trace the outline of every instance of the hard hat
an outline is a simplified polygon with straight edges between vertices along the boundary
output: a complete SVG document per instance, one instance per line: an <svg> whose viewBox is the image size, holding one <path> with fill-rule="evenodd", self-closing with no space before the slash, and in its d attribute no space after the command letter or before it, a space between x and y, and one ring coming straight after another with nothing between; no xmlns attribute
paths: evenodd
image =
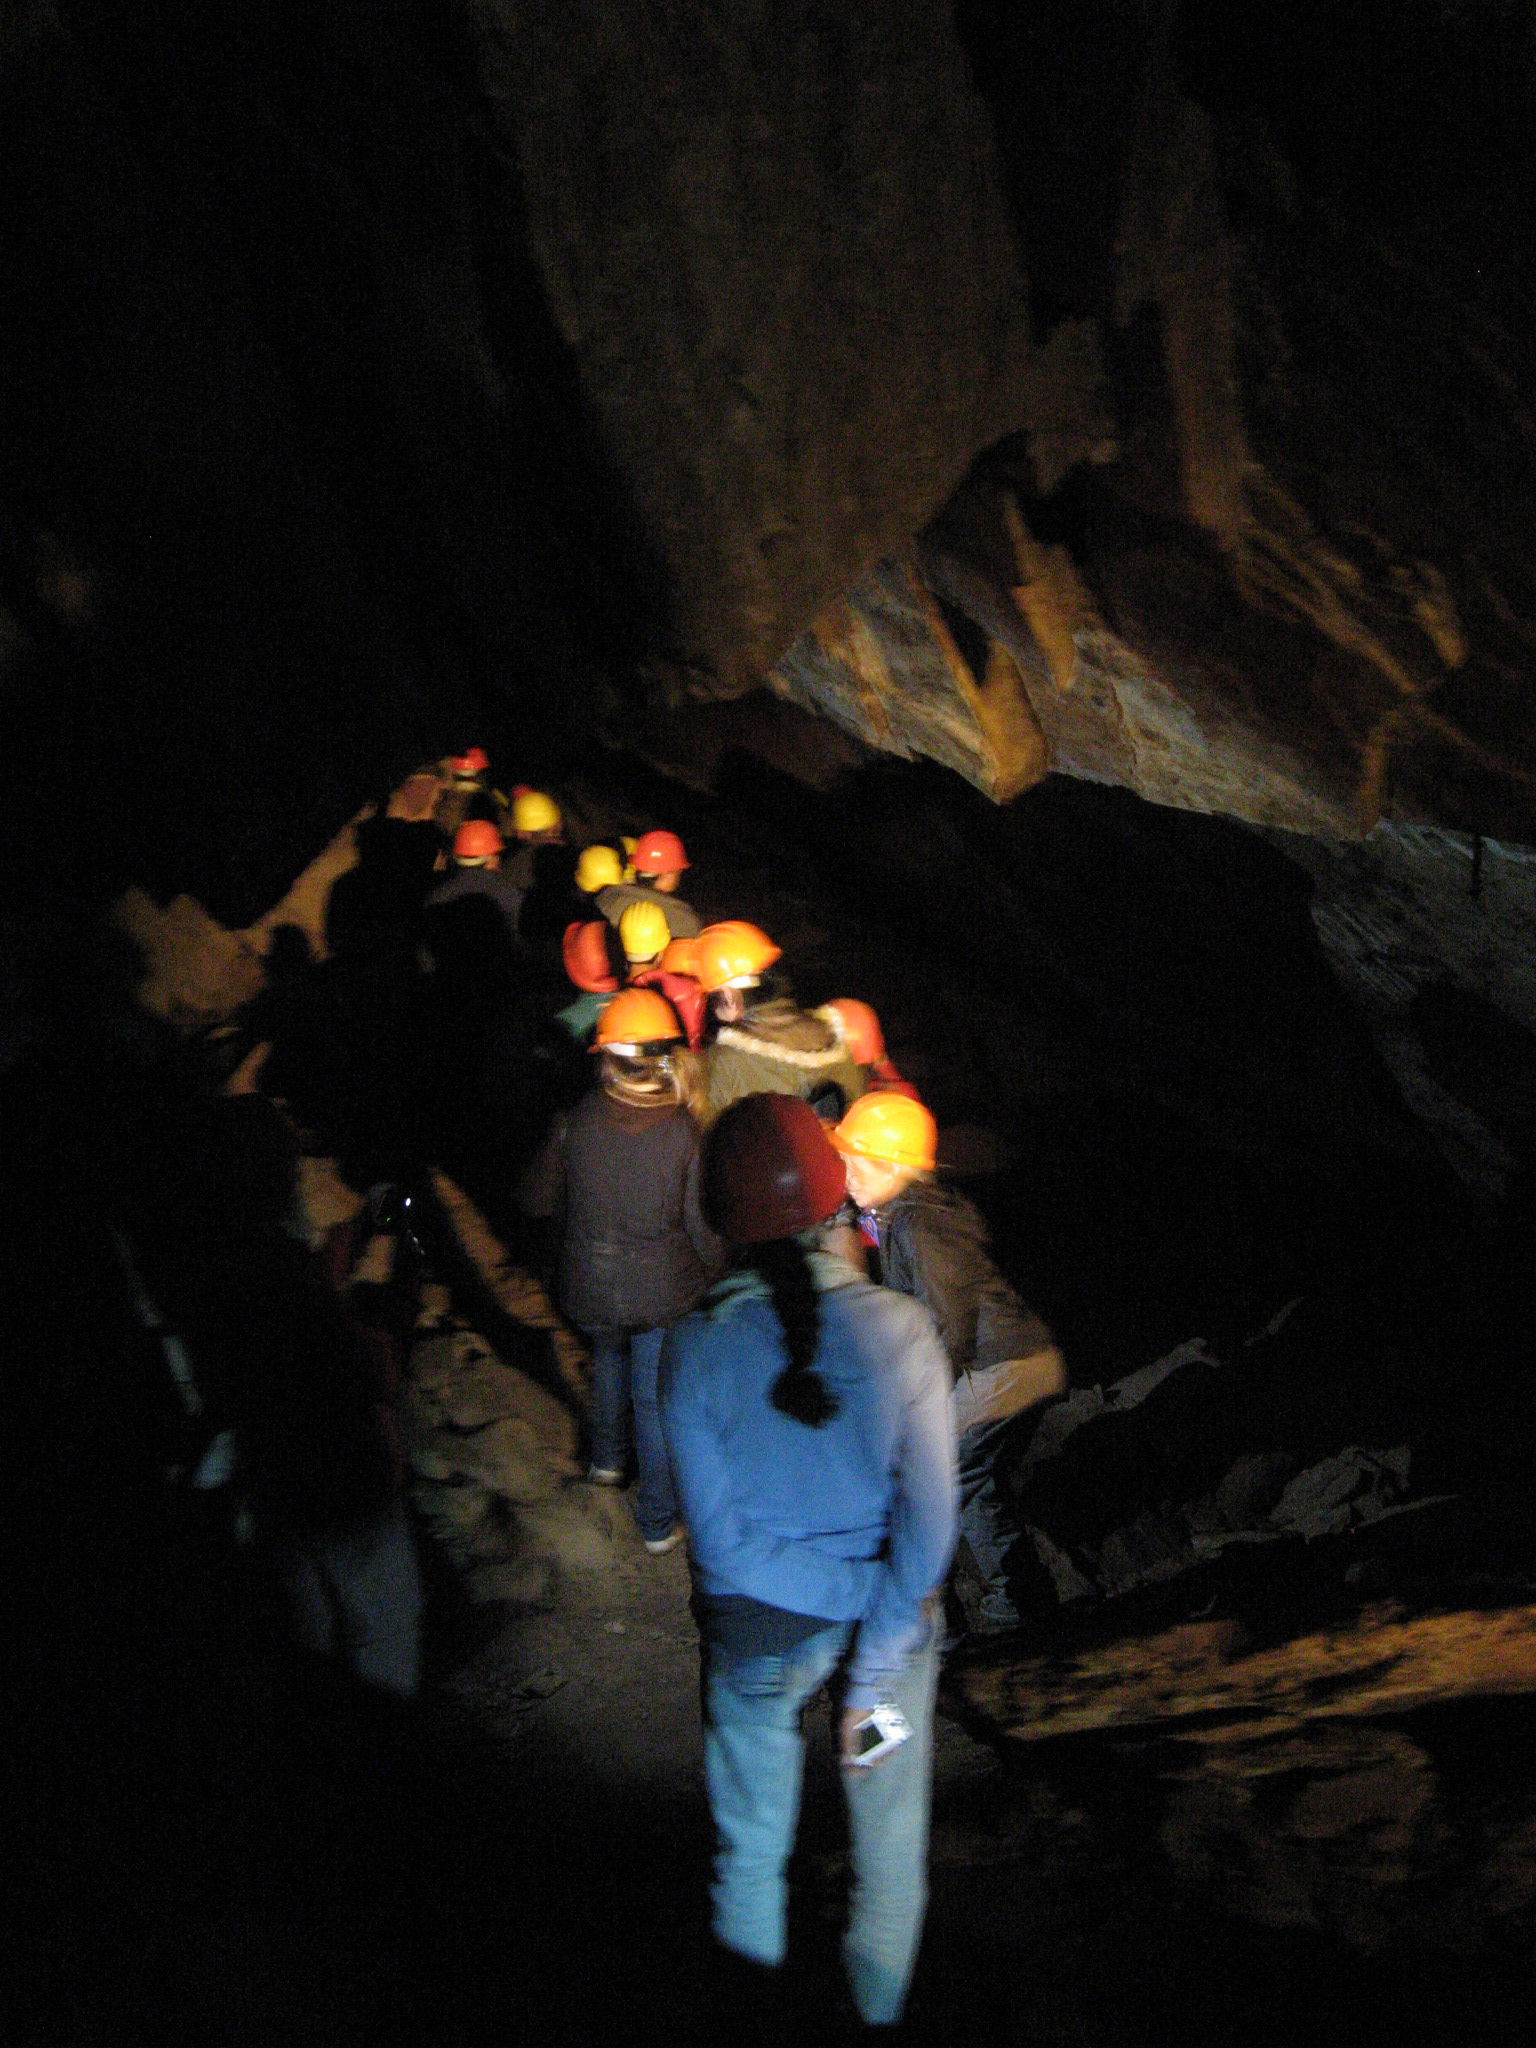
<svg viewBox="0 0 1536 2048"><path fill-rule="evenodd" d="M627 1054L638 1054L685 1042L685 1033L671 1004L657 992L643 988L625 988L615 995L602 1012L595 1027L592 1050L604 1049Z"/></svg>
<svg viewBox="0 0 1536 2048"><path fill-rule="evenodd" d="M697 940L693 938L676 937L671 939L661 957L660 967L667 972L698 980Z"/></svg>
<svg viewBox="0 0 1536 2048"><path fill-rule="evenodd" d="M886 1058L886 1047L878 1016L871 1006L857 999L840 997L821 1006L816 1013L830 1023L854 1062L862 1067Z"/></svg>
<svg viewBox="0 0 1536 2048"><path fill-rule="evenodd" d="M745 921L727 920L704 928L695 942L698 979L707 992L713 992L723 987L751 985L781 954L781 949L759 928Z"/></svg>
<svg viewBox="0 0 1536 2048"><path fill-rule="evenodd" d="M492 821L481 819L473 819L465 822L457 830L453 843L453 856L459 861L483 860L495 857L503 851L502 835Z"/></svg>
<svg viewBox="0 0 1536 2048"><path fill-rule="evenodd" d="M448 768L454 776L465 779L481 776L489 766L489 757L481 747L474 746L461 755L448 758Z"/></svg>
<svg viewBox="0 0 1536 2048"><path fill-rule="evenodd" d="M737 1099L721 1113L705 1141L702 1183L705 1211L715 1230L737 1244L787 1238L832 1216L845 1198L845 1173L810 1105L796 1096L761 1092Z"/></svg>
<svg viewBox="0 0 1536 2048"><path fill-rule="evenodd" d="M596 842L585 847L578 858L574 873L575 887L582 893L594 895L603 888L619 884L623 880L624 864L618 851L607 842Z"/></svg>
<svg viewBox="0 0 1536 2048"><path fill-rule="evenodd" d="M935 1165L937 1127L931 1112L919 1101L900 1093L882 1091L864 1095L855 1100L829 1135L831 1143L839 1152L891 1165L931 1171Z"/></svg>
<svg viewBox="0 0 1536 2048"><path fill-rule="evenodd" d="M665 913L659 904L647 901L635 901L625 907L618 920L618 935L626 960L631 962L653 960L664 951L670 939L670 930Z"/></svg>
<svg viewBox="0 0 1536 2048"><path fill-rule="evenodd" d="M612 992L620 985L613 972L607 949L608 926L603 919L586 922L576 921L566 926L562 939L562 958L568 977L576 987L590 993Z"/></svg>
<svg viewBox="0 0 1536 2048"><path fill-rule="evenodd" d="M654 829L645 833L635 842L631 855L631 864L637 874L654 875L681 871L690 865L681 838L670 830Z"/></svg>
<svg viewBox="0 0 1536 2048"><path fill-rule="evenodd" d="M512 806L512 828L517 835L524 837L558 829L562 823L559 808L547 794L532 788L520 788L514 795Z"/></svg>

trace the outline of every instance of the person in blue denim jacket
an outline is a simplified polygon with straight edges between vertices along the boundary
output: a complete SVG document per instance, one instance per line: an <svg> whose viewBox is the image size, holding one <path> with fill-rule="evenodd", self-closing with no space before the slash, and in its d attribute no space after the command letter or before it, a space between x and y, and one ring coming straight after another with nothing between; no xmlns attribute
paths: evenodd
<svg viewBox="0 0 1536 2048"><path fill-rule="evenodd" d="M828 1679L841 1688L840 1744L855 1880L843 1955L855 2006L865 2025L892 2025L901 2017L924 1916L936 1652L931 1595L947 1568L956 1536L956 1480L947 1363L929 1312L915 1301L869 1284L842 1258L818 1248L819 1228L841 1205L844 1172L809 1104L784 1094L759 1094L730 1105L709 1135L704 1156L705 1213L737 1249L733 1270L667 1334L662 1357L662 1418L689 1538L703 1664L706 1780L718 1838L712 1892L714 1937L729 1955L775 1971L786 1952L786 1868L797 1822L803 1755L802 1708ZM857 1762L862 1730L876 1705L899 1709L912 1733L878 1763Z"/></svg>

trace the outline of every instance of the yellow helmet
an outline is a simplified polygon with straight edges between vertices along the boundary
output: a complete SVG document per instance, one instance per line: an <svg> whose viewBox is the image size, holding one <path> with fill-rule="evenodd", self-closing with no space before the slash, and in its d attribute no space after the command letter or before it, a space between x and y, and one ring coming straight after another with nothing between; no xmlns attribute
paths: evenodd
<svg viewBox="0 0 1536 2048"><path fill-rule="evenodd" d="M932 1171L935 1165L937 1128L933 1116L923 1104L905 1095L883 1091L863 1095L852 1103L839 1123L829 1134L832 1145L840 1152L890 1165Z"/></svg>
<svg viewBox="0 0 1536 2048"><path fill-rule="evenodd" d="M664 951L670 941L670 930L664 910L655 902L637 901L625 907L618 921L618 935L626 960L633 962L652 959Z"/></svg>
<svg viewBox="0 0 1536 2048"><path fill-rule="evenodd" d="M561 822L561 814L558 807L548 795L535 789L521 789L514 796L512 806L512 827L515 834L524 837L559 829Z"/></svg>
<svg viewBox="0 0 1536 2048"><path fill-rule="evenodd" d="M582 893L594 895L601 889L618 884L623 880L624 866L619 854L613 846L605 842L598 842L583 848L576 864L574 879L576 888Z"/></svg>

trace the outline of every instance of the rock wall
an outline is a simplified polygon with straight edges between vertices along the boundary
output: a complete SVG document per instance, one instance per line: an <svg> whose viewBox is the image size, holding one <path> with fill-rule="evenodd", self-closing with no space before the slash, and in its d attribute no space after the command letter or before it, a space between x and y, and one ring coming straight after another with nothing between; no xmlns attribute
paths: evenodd
<svg viewBox="0 0 1536 2048"><path fill-rule="evenodd" d="M488 90L527 192L529 237L588 401L667 580L673 655L707 693L732 692L759 682L806 620L878 555L902 545L958 483L975 452L1022 422L1030 343L1023 287L987 124L946 11L909 0L862 4L695 0L649 9L582 0L553 13L520 0L484 0Z"/></svg>
<svg viewBox="0 0 1536 2048"><path fill-rule="evenodd" d="M1028 386L1024 431L990 452L921 539L928 588L966 620L974 646L956 707L936 705L921 676L955 645L953 620L919 659L884 614L878 572L829 609L776 672L774 685L876 744L915 744L1002 797L1047 768L1121 782L1153 800L1334 835L1364 832L1385 815L1530 838L1536 826L1536 714L1527 677L1535 601L1526 540L1536 515L1528 267L1518 243L1518 200L1530 170L1513 137L1532 111L1529 63L1493 75L1484 35L1517 34L1510 18L1460 22L1428 6L1358 9L1350 75L1329 71L1300 25L1286 40L1265 8L1247 54L1215 57L1208 9L1164 9L1156 34L1121 10L1033 9L1033 22L1000 28L960 10L1007 166L1014 223L1040 311L1056 319ZM1332 152L1305 125L1314 94L1339 115ZM1015 708L999 724L994 684L1005 664ZM1064 222L1049 219L1043 192L1059 196Z"/></svg>
<svg viewBox="0 0 1536 2048"><path fill-rule="evenodd" d="M344 0L317 26L295 6L159 7L149 19L77 0L11 11L4 26L5 260L13 317L0 337L9 467L0 504L0 664L13 717L3 850L83 889L193 894L232 927L258 920L308 857L419 759L478 738L520 773L543 777L594 728L647 748L681 700L731 697L765 680L876 748L933 756L1003 801L1050 769L1122 783L1157 801L1342 836L1387 817L1536 840L1536 714L1528 677L1536 628L1531 115L1536 67L1520 10L1419 0L1261 2L1239 38L1213 0L1143 10L1072 0L1007 11L896 0L671 0L644 9L586 0L551 15L516 0ZM91 829L48 837L62 788Z"/></svg>

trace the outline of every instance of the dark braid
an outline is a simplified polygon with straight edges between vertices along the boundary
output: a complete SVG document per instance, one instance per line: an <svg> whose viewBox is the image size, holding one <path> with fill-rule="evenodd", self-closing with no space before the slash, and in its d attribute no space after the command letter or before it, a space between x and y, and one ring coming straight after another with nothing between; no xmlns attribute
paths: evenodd
<svg viewBox="0 0 1536 2048"><path fill-rule="evenodd" d="M819 1427L838 1413L840 1402L813 1365L820 1329L819 1298L806 1250L796 1238L755 1243L744 1252L744 1261L766 1281L782 1328L789 1362L773 1383L769 1396L778 1411L807 1426Z"/></svg>

